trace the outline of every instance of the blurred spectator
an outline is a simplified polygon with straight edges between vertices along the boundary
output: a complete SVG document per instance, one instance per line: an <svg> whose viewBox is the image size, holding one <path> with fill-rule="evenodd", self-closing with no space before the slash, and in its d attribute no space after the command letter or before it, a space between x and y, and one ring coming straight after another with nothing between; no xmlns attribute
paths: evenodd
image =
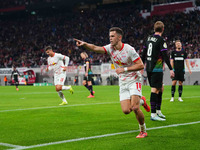
<svg viewBox="0 0 200 150"><path fill-rule="evenodd" d="M5 87L6 85L7 87L7 83L8 81L7 76L4 76Z"/></svg>
<svg viewBox="0 0 200 150"><path fill-rule="evenodd" d="M170 51L175 49L174 42L176 39L180 39L183 43L183 47L188 54L188 58L199 58L200 48L200 30L199 26L200 22L200 11L197 10L188 14L180 13L169 14L165 16L153 16L146 19L142 18L139 13L140 11L133 6L120 6L122 7L110 8L100 8L93 10L88 10L80 12L76 12L73 16L73 18L66 17L66 14L55 14L55 16L48 17L34 16L27 18L9 20L0 20L0 67L10 67L13 65L20 67L38 67L46 64L47 60L46 59L47 57L43 49L46 45L50 45L54 48L56 52L64 54L70 57L69 65L79 65L82 61L80 57L81 52L85 51L85 48L77 48L72 38L78 38L88 42L95 43L103 46L109 43L109 37L103 38L109 33L109 27L118 26L124 30L124 42L129 43L136 49L139 54L142 54L143 43L146 39L148 35L152 34L153 25L155 21L160 20L164 22L165 28L164 36L167 42ZM96 54L90 51L88 54L92 59L94 64L99 64L107 62L111 62L109 56L101 54ZM26 2L25 0L21 0L22 2ZM29 3L34 2L30 0ZM7 1L11 3L11 0Z"/></svg>

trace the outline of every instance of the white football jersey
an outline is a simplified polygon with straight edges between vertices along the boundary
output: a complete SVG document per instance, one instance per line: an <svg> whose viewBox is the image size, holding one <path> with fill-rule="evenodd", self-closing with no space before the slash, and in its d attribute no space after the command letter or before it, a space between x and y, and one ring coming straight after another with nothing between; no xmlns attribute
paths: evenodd
<svg viewBox="0 0 200 150"><path fill-rule="evenodd" d="M116 69L122 67L128 67L134 65L134 61L135 62L140 59L140 57L133 47L128 44L126 44L122 43L122 48L120 50L116 50L111 46L113 45L109 44L103 47L106 53L110 55L112 62L113 62ZM138 71L131 71L127 72L124 72L120 74L119 75L119 79L120 81L124 81L126 82L132 80L141 80L141 73Z"/></svg>
<svg viewBox="0 0 200 150"><path fill-rule="evenodd" d="M48 68L49 70L53 70L56 75L60 74L64 72L63 69L65 67L63 66L67 66L69 61L69 57L66 56L58 53L55 53L53 57L48 57ZM64 64L63 61L64 59L65 61L65 65Z"/></svg>

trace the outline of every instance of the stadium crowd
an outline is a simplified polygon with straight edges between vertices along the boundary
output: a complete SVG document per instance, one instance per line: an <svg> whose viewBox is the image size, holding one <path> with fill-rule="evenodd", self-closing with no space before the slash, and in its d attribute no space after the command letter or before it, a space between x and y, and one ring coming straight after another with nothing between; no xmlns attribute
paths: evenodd
<svg viewBox="0 0 200 150"><path fill-rule="evenodd" d="M68 18L65 14L62 14L49 17L43 17L36 15L32 15L31 17L12 20L0 20L0 68L9 67L13 65L20 67L38 67L47 63L46 60L47 56L43 48L47 45L51 45L56 52L59 52L70 57L70 65L76 65L82 62L79 54L85 49L76 47L73 38L77 38L103 46L109 43L109 28L115 26L121 27L124 31L124 42L131 45L141 54L144 42L148 35L153 33L153 25L155 21L160 20L165 23L165 29L164 36L167 42L169 51L174 50L174 40L179 39L182 41L183 47L187 52L189 58L200 58L200 30L199 26L200 22L200 11L196 10L187 14L183 13L175 13L164 16L155 16L145 19L140 16L140 11L131 6L125 6L117 8L88 10L74 13L73 16ZM98 64L104 62L109 62L110 60L109 56L90 52L89 56L91 58L92 63Z"/></svg>
<svg viewBox="0 0 200 150"><path fill-rule="evenodd" d="M43 2L49 3L52 2L57 2L61 0L1 0L0 10L2 7L3 9L7 8L11 8L23 6L28 5L35 4Z"/></svg>

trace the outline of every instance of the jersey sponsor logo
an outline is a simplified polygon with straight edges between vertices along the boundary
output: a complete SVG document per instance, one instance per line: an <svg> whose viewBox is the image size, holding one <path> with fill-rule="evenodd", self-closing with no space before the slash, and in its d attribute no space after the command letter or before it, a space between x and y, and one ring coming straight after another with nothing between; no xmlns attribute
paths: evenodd
<svg viewBox="0 0 200 150"><path fill-rule="evenodd" d="M53 63L48 66L54 66L58 63L54 63L53 61Z"/></svg>
<svg viewBox="0 0 200 150"><path fill-rule="evenodd" d="M182 57L175 57L175 60L184 60L184 58Z"/></svg>
<svg viewBox="0 0 200 150"><path fill-rule="evenodd" d="M124 63L119 60L114 62L120 66L125 65L127 65L127 63Z"/></svg>
<svg viewBox="0 0 200 150"><path fill-rule="evenodd" d="M166 41L163 45L164 48L168 48L167 47Z"/></svg>

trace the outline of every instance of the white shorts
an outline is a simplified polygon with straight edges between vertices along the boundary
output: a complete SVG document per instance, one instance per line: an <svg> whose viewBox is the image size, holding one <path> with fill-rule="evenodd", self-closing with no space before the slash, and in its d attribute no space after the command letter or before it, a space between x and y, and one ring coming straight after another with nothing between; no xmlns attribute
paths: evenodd
<svg viewBox="0 0 200 150"><path fill-rule="evenodd" d="M120 91L119 95L120 97L120 101L127 100L127 99L131 99L131 96L134 95L142 96L142 85L140 81L129 81L131 82L121 83L120 84Z"/></svg>
<svg viewBox="0 0 200 150"><path fill-rule="evenodd" d="M64 85L66 77L66 73L62 73L58 75L54 75L54 84L57 85Z"/></svg>

